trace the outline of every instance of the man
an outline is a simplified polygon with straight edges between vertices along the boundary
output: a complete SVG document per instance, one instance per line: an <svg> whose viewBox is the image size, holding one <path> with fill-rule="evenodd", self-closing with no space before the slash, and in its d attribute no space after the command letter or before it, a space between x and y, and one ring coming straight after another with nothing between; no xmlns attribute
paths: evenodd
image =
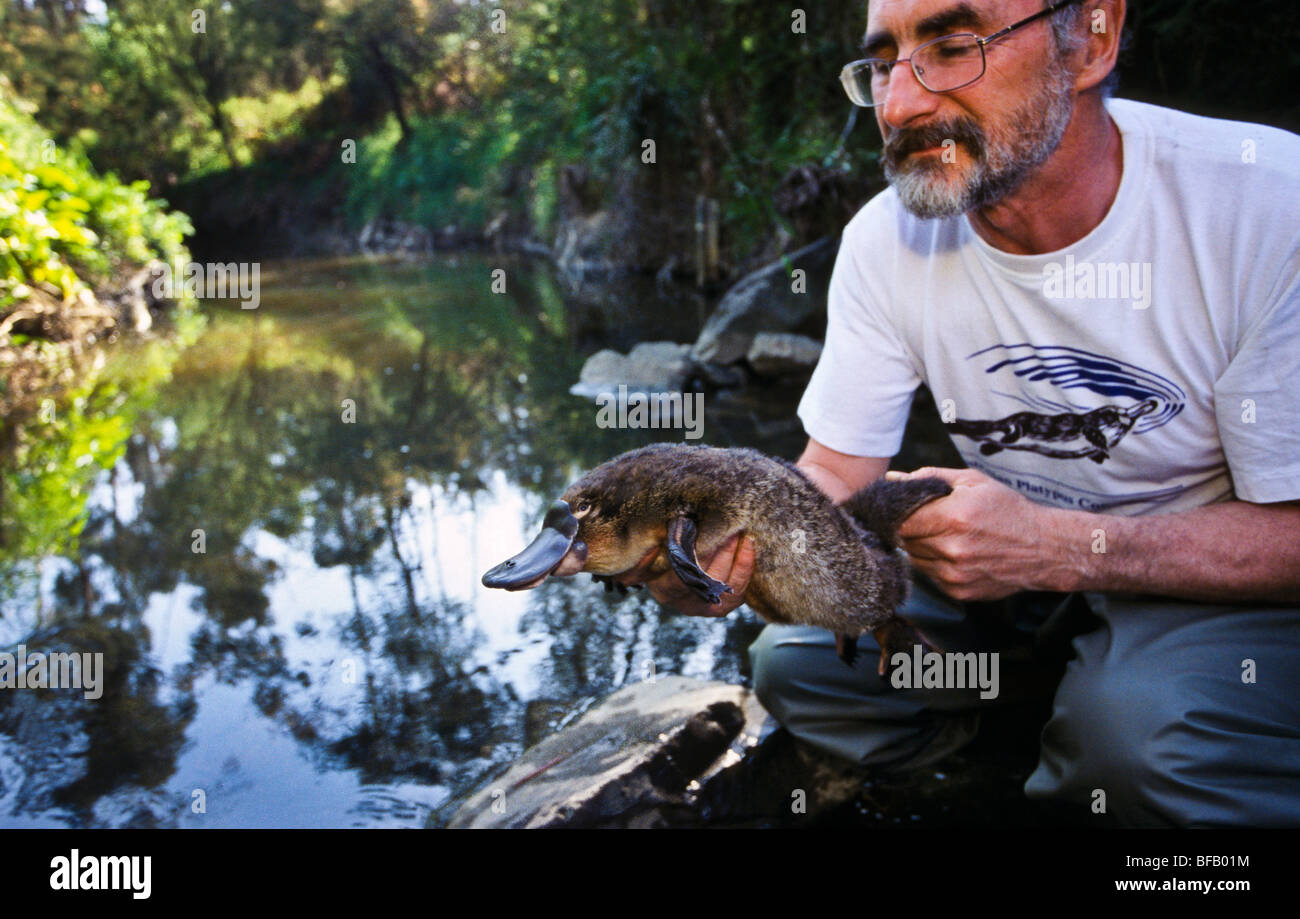
<svg viewBox="0 0 1300 919"><path fill-rule="evenodd" d="M849 96L876 114L890 188L867 204L845 229L830 290L825 351L799 408L810 441L797 465L838 501L885 473L898 448L915 388L926 382L969 469L922 469L912 475L941 475L955 490L909 517L900 534L915 569L927 578L902 611L945 651L996 650L1006 641L988 626L991 617L1027 639L1082 603L1100 625L1076 638L1026 793L1079 807L1079 814L1134 825L1300 825L1300 388L1300 137L1261 126L1207 119L1107 97L1125 12L1125 1L870 0L863 60L844 69ZM891 767L929 762L970 740L984 702L970 690L895 688L862 663L850 671L835 657L833 636L818 629L769 626L751 650L756 692L771 712L797 736L861 763ZM657 598L694 615L724 615L739 605L755 559L749 540L732 539L707 567L736 591L712 608L687 597L669 574L649 585ZM873 661L879 652L868 634L860 658Z"/></svg>

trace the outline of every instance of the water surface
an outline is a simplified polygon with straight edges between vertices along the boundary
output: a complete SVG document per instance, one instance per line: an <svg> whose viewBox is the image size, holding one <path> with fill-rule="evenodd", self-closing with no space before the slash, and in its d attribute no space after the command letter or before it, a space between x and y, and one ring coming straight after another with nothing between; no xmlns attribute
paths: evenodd
<svg viewBox="0 0 1300 919"><path fill-rule="evenodd" d="M567 393L587 354L650 339L690 341L701 326L702 304L637 280L576 288L556 280L541 263L462 255L423 263L338 260L263 265L260 308L208 302L206 326L191 343L124 346L51 422L34 419L25 430L21 465L4 469L0 561L0 649L102 651L107 669L103 698L93 701L72 690L0 691L0 826L421 826L442 821L451 803L594 700L654 672L745 682L746 648L762 625L747 609L717 621L671 615L639 592L620 598L580 575L522 593L485 590L481 572L525 546L547 506L579 471L650 440L681 440L682 431L601 430L592 404ZM706 397L703 444L753 446L793 458L804 440L793 411L802 383ZM506 268L506 292L492 293L491 271Z"/></svg>

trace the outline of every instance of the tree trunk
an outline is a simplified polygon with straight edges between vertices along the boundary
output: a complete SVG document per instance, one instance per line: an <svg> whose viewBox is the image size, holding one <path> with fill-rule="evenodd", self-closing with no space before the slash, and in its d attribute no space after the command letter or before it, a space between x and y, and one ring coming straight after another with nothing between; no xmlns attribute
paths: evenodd
<svg viewBox="0 0 1300 919"><path fill-rule="evenodd" d="M376 41L369 40L367 47L375 61L377 74L389 98L390 104L399 124L400 130L400 143L405 143L410 135L410 130L403 106L397 70L389 61Z"/></svg>

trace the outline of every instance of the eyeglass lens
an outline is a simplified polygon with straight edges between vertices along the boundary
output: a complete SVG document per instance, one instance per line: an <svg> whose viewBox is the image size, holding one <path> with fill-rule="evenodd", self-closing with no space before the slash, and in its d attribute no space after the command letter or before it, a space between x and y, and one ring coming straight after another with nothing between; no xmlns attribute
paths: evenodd
<svg viewBox="0 0 1300 919"><path fill-rule="evenodd" d="M978 79L983 73L985 65L983 50L976 36L968 34L959 34L940 38L917 48L911 58L911 65L917 78L925 88L933 92L944 92L959 88ZM870 106L884 103L895 66L885 62L863 64L845 71L843 81L849 96L856 104Z"/></svg>

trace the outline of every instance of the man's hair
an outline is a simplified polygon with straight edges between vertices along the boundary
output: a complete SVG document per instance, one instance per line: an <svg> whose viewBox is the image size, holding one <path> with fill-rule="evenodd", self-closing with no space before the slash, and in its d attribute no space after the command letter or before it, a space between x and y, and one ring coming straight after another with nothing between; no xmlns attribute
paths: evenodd
<svg viewBox="0 0 1300 919"><path fill-rule="evenodd" d="M1057 47L1059 57L1063 59L1081 48L1086 40L1084 28L1085 11L1082 4L1070 4L1048 17ZM1119 82L1118 67L1115 67L1098 86L1102 99L1108 98L1114 94ZM1121 49L1125 44L1121 36ZM1043 5L1050 6L1050 0Z"/></svg>

